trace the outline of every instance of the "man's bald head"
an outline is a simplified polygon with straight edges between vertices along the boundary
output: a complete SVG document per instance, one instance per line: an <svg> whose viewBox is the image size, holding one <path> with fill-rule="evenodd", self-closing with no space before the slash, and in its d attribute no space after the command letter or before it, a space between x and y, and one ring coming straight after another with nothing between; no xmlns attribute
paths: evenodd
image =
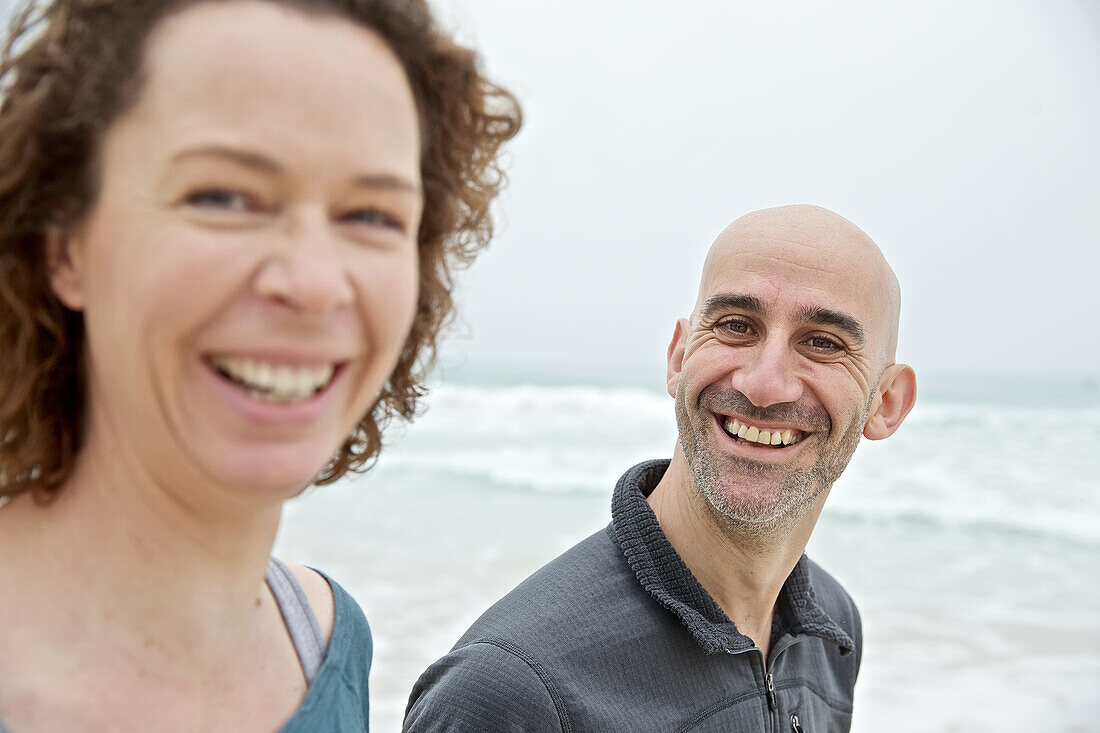
<svg viewBox="0 0 1100 733"><path fill-rule="evenodd" d="M804 270L807 275L817 275L822 289L857 290L865 297L880 336L884 366L894 362L900 313L900 288L897 278L878 247L868 235L844 217L821 207L801 204L766 209L750 213L734 221L715 240L705 260L695 315L716 289L724 271L770 260L777 269Z"/></svg>

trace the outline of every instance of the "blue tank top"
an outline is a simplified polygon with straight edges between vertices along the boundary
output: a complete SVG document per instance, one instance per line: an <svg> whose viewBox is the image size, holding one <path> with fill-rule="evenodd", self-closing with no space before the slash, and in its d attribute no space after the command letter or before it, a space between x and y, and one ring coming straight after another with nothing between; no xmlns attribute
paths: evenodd
<svg viewBox="0 0 1100 733"><path fill-rule="evenodd" d="M305 698L294 716L280 729L280 733L350 733L369 730L368 677L371 663L373 647L369 626L361 608L345 590L321 572L331 586L335 604L335 619L333 632L315 675L310 680L310 667L314 653L310 648L318 638L322 649L324 644L316 618L296 580L291 576L310 619L303 624L315 628L315 632L300 625L296 632L291 625L304 622L287 620L299 611L287 611L273 586L272 591L279 605L310 685ZM269 564L269 588L272 572ZM272 564L282 565L273 558ZM288 606L298 601L288 601Z"/></svg>

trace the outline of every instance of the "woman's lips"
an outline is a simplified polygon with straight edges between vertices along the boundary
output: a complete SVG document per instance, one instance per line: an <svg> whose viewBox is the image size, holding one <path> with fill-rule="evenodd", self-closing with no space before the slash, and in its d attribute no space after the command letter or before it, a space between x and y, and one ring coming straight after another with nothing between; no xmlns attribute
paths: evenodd
<svg viewBox="0 0 1100 733"><path fill-rule="evenodd" d="M253 397L269 402L282 403L293 403L309 399L320 392L331 383L340 364L333 362L304 365L243 356L213 356L207 361L223 377Z"/></svg>

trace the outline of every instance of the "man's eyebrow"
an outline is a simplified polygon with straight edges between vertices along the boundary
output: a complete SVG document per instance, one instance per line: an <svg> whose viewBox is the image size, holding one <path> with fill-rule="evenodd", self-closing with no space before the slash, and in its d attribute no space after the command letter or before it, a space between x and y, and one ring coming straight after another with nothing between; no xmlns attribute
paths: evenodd
<svg viewBox="0 0 1100 733"><path fill-rule="evenodd" d="M857 347L864 345L866 340L864 329L858 320L849 315L840 312L817 306L809 306L802 309L799 313L799 317L802 322L834 326L848 334L856 343Z"/></svg>
<svg viewBox="0 0 1100 733"><path fill-rule="evenodd" d="M723 312L731 310L739 310L762 315L766 310L762 300L752 295L733 293L722 293L709 297L700 308L699 316L705 320Z"/></svg>

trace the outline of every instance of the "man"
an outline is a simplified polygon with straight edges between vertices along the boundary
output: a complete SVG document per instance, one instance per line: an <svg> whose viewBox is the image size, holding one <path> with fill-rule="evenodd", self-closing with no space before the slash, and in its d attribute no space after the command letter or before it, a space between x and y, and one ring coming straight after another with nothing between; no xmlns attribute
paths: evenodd
<svg viewBox="0 0 1100 733"><path fill-rule="evenodd" d="M900 303L898 282L876 245L850 221L818 207L792 206L756 212L734 222L717 238L706 259L698 299L691 317L677 322L667 356L667 388L674 401L679 437L672 460L642 463L625 473L614 492L611 525L542 568L484 614L448 654L423 673L411 695L405 723L406 731L847 731L851 721L853 689L860 662L861 629L858 611L840 584L802 554L833 483L845 468L862 435L877 441L893 434L915 402L914 370L894 361Z"/></svg>

